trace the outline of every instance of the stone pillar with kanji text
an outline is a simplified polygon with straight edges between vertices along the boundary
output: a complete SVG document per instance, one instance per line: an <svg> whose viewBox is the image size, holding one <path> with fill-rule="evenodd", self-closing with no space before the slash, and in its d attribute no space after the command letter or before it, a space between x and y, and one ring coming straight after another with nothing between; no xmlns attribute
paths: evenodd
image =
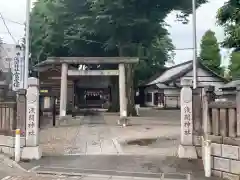
<svg viewBox="0 0 240 180"><path fill-rule="evenodd" d="M26 147L23 148L21 159L27 159L31 160L35 159L37 160L41 158L42 154L41 150L39 146L39 80L36 78L32 77L28 79L28 86L27 93L26 97L27 99L26 126Z"/></svg>
<svg viewBox="0 0 240 180"><path fill-rule="evenodd" d="M192 84L192 79L182 79L181 81L181 85L182 87L180 96L181 102L181 140L178 151L179 158L186 158L197 159L197 154L196 149L193 145L193 104L192 91L191 87L193 83Z"/></svg>

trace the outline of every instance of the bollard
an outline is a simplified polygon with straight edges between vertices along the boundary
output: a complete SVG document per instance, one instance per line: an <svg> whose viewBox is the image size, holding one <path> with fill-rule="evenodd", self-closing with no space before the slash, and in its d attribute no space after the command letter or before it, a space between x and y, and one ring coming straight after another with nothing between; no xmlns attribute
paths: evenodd
<svg viewBox="0 0 240 180"><path fill-rule="evenodd" d="M20 161L20 129L16 129L15 134L15 161L18 162Z"/></svg>
<svg viewBox="0 0 240 180"><path fill-rule="evenodd" d="M122 114L123 116L123 120L124 120L122 125L124 126L122 127L126 127L127 125L126 119L127 117L127 112L125 111L124 110Z"/></svg>
<svg viewBox="0 0 240 180"><path fill-rule="evenodd" d="M205 177L211 177L211 142L210 140L206 140L205 142L204 140L204 161L205 163L204 162Z"/></svg>

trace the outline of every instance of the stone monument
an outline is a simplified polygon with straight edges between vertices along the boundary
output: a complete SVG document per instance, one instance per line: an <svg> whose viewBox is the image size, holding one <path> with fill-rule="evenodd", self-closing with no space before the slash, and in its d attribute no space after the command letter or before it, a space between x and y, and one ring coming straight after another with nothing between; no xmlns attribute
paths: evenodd
<svg viewBox="0 0 240 180"><path fill-rule="evenodd" d="M41 150L39 146L39 82L37 78L32 77L28 79L28 86L27 93L26 97L27 99L26 126L26 145L23 149L21 158L24 159L28 159L32 160L33 159L37 159L37 160L41 158L42 154Z"/></svg>
<svg viewBox="0 0 240 180"><path fill-rule="evenodd" d="M193 145L193 115L192 96L192 91L191 87L192 85L192 80L190 79L182 79L181 82L182 87L181 92L181 143L179 146L178 152L179 158L186 158L197 159L197 154L196 149Z"/></svg>

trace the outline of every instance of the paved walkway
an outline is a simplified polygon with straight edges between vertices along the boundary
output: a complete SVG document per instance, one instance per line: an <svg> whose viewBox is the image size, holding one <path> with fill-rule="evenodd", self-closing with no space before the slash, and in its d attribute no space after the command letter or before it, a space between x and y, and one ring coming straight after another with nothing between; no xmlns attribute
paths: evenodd
<svg viewBox="0 0 240 180"><path fill-rule="evenodd" d="M5 178L4 180L159 180L159 178L148 178L130 177L109 176L99 175L91 175L73 176L63 176L41 175L25 175L21 176L10 176Z"/></svg>
<svg viewBox="0 0 240 180"><path fill-rule="evenodd" d="M169 155L174 156L176 153L180 135L180 128L179 111L174 111L169 113L169 111L158 112L152 111L155 116L149 117L147 116L131 118L131 126L125 128L115 125L119 117L113 114L104 115L102 114L95 116L78 117L68 122L68 126L63 126L56 128L48 128L40 131L40 144L43 150L43 154L46 156L61 155L96 155L94 154L103 155L128 154L142 154ZM145 139L147 138L157 138L157 142L151 146L139 146L135 145L127 146L126 141L137 139ZM163 114L160 119L159 113Z"/></svg>
<svg viewBox="0 0 240 180"><path fill-rule="evenodd" d="M138 179L147 180L151 179L170 180L187 180L186 174L191 174L191 180L205 180L203 173L203 169L201 160L192 160L180 159L176 157L176 153L180 135L180 111L163 111L150 110L141 112L141 117L131 118L131 126L125 128L115 125L118 118L117 114L112 114L82 117L75 118L68 122L63 126L55 128L48 128L40 130L40 146L42 147L44 156L40 161L22 162L20 165L33 173L19 174L20 175L10 174L8 180L36 180L41 179L45 180L56 179L62 180L69 179L97 180L110 179L116 180L125 179ZM132 143L128 144L128 142L137 139L149 139L151 143L145 144ZM36 173L55 174L55 176L49 175L42 175L36 176L33 172ZM83 174L95 174L95 176L86 176ZM152 142L151 139L157 140Z"/></svg>
<svg viewBox="0 0 240 180"><path fill-rule="evenodd" d="M187 180L187 175L190 174L191 176L191 180L207 180L220 179L218 178L204 178L204 173L202 164L201 160L194 160L180 159L175 157L157 156L146 156L112 155L105 156L93 155L89 155L87 156L64 156L58 157L44 158L39 161L28 163L21 163L22 166L27 169L32 169L33 172L43 173L46 174L48 173L60 175L76 175L80 176L83 174L89 174L102 175L127 177L156 178L162 180L166 179L159 177L172 177L166 180Z"/></svg>

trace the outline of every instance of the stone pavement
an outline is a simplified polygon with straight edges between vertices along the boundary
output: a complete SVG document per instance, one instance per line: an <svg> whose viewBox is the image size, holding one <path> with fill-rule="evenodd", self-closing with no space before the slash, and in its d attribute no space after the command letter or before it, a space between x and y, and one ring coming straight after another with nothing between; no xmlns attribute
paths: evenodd
<svg viewBox="0 0 240 180"><path fill-rule="evenodd" d="M73 119L64 126L53 128L49 127L40 131L40 145L43 150L44 157L40 161L22 162L19 164L24 168L33 172L31 173L51 174L56 176L44 175L37 176L33 174L10 175L9 180L52 179L58 179L62 180L67 179L99 179L99 175L103 175L108 179L137 179L137 177L145 179L154 178L165 180L187 180L186 174L191 174L191 180L205 180L203 173L203 169L201 160L194 160L180 159L176 157L176 153L180 134L180 126L179 111L163 111L149 110L141 113L141 117L137 117L131 118L131 126L124 128L115 125L119 117L115 114L111 114L94 116L78 117ZM130 144L127 142L137 139L153 139L157 139L156 142L145 145ZM95 178L82 176L84 174L95 174ZM165 179L159 178L166 174ZM65 176L70 174L71 176Z"/></svg>
<svg viewBox="0 0 240 180"><path fill-rule="evenodd" d="M159 178L148 178L130 177L117 176L99 175L91 175L73 176L61 176L55 175L57 176L49 175L24 175L20 176L9 176L4 178L4 180L159 180Z"/></svg>
<svg viewBox="0 0 240 180"><path fill-rule="evenodd" d="M21 165L25 168L34 172L46 174L71 175L93 174L97 175L120 176L127 177L158 178L162 180L187 180L186 174L191 174L191 180L217 180L215 179L221 180L218 178L204 178L204 173L202 164L201 160L196 160L180 159L176 157L156 156L144 156L122 155L106 155L108 156L100 155L84 155L82 156L69 156L51 157L44 158L39 161L34 161L30 163L26 163L22 162ZM173 178L165 179L161 178L163 174L167 177L171 176Z"/></svg>
<svg viewBox="0 0 240 180"><path fill-rule="evenodd" d="M25 169L21 168L21 166L20 166L16 163L10 159L6 156L3 156L1 153L0 155L0 179L1 179L7 176L11 175L24 174L26 172Z"/></svg>
<svg viewBox="0 0 240 180"><path fill-rule="evenodd" d="M87 154L92 155L96 154L101 155L128 154L147 154L170 155L175 155L180 135L180 128L179 111L170 112L157 112L153 111L153 116L151 117L147 114L146 116L131 118L131 126L124 128L115 125L119 117L113 114L107 115L100 114L96 116L87 116L73 119L67 123L69 125L56 128L48 128L40 130L40 146L42 147L44 156L63 155L85 155ZM156 145L151 147L145 146L127 146L126 142L135 139L141 139L143 138L157 138L161 140ZM161 118L159 118L159 113L161 114Z"/></svg>

